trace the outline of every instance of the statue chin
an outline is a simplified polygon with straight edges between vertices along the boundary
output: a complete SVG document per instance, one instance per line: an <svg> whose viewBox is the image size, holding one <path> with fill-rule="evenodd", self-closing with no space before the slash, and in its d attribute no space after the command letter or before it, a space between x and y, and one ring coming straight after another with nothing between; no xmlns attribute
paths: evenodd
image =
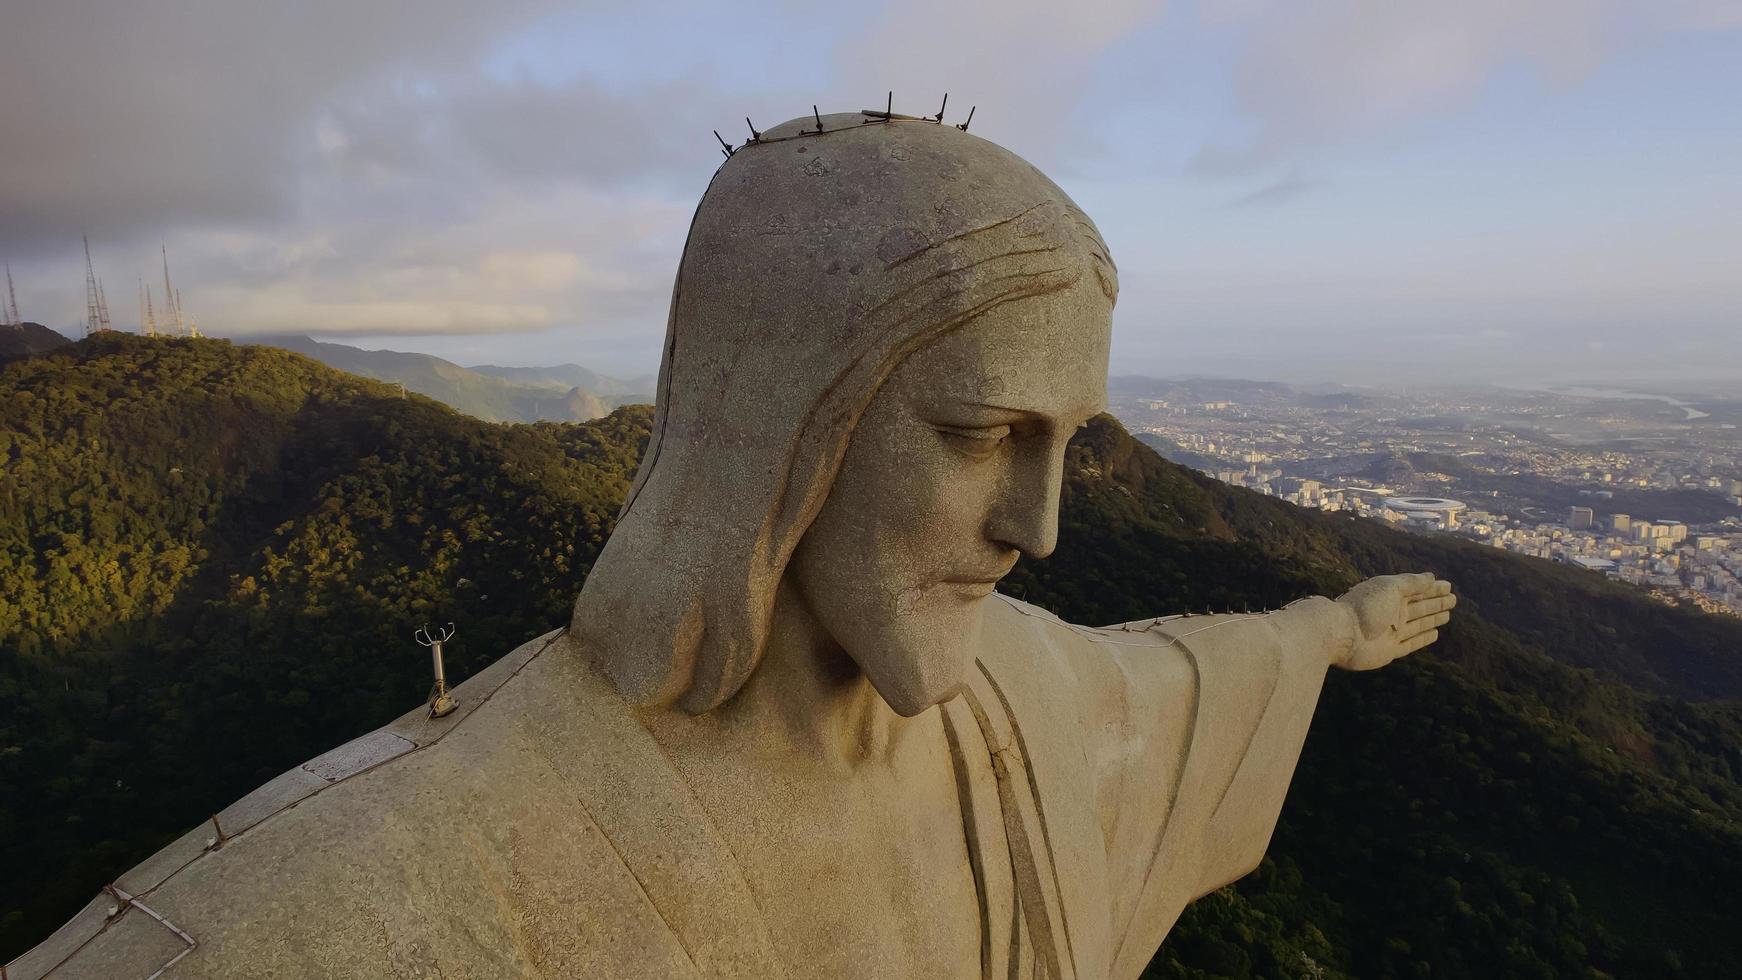
<svg viewBox="0 0 1742 980"><path fill-rule="evenodd" d="M983 599L964 610L951 610L890 621L842 644L844 648L892 710L903 717L914 717L957 696L965 681L965 675L979 651L984 603Z"/></svg>

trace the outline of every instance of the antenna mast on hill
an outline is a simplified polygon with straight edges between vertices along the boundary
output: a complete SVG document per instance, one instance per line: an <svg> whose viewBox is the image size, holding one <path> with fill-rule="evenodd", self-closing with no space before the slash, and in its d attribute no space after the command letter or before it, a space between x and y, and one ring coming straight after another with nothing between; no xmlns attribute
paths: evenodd
<svg viewBox="0 0 1742 980"><path fill-rule="evenodd" d="M100 312L99 290L91 259L88 242L88 236L83 238L87 264L87 318L85 326L85 336L88 337L103 330L103 319Z"/></svg>
<svg viewBox="0 0 1742 980"><path fill-rule="evenodd" d="M7 304L4 311L5 325L16 328L22 328L22 322L17 303L10 270L8 262L6 266L7 286Z"/></svg>
<svg viewBox="0 0 1742 980"><path fill-rule="evenodd" d="M142 275L140 281L140 326L142 334L149 337L155 337L157 333L155 318L149 288L143 281Z"/></svg>
<svg viewBox="0 0 1742 980"><path fill-rule="evenodd" d="M166 331L172 330L179 335L188 335L188 329L180 306L179 295L171 285L166 246L160 246L163 258L164 288L164 324Z"/></svg>
<svg viewBox="0 0 1742 980"><path fill-rule="evenodd" d="M197 339L200 335L197 327L197 323L190 319L186 319L182 304L181 295L178 288L175 297L176 313L178 320L183 321L186 336Z"/></svg>
<svg viewBox="0 0 1742 980"><path fill-rule="evenodd" d="M106 294L101 280L99 279L97 285L98 309L101 330L107 331L112 329L110 314L106 301Z"/></svg>

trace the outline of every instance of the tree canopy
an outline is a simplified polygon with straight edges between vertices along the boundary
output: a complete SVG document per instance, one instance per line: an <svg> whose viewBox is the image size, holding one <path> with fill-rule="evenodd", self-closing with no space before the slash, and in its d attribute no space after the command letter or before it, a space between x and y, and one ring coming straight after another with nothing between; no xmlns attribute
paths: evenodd
<svg viewBox="0 0 1742 980"><path fill-rule="evenodd" d="M263 781L420 703L429 687L427 655L409 636L423 622L459 624L446 661L455 682L565 618L607 534L648 436L650 411L628 407L589 424L492 425L280 350L109 334L0 366L0 857L11 887L0 893L0 960L42 939L114 876ZM1369 574L1429 569L1453 580L1464 602L1438 645L1382 672L1331 677L1269 855L1257 874L1192 905L1148 970L1152 977L1742 976L1742 953L1729 937L1730 891L1742 865L1742 623L1661 605L1598 576L1445 538L1406 535L1363 520L1299 509L1170 465L1102 416L1069 449L1058 552L1044 562L1022 564L1000 588L1082 623L1109 623L1175 612L1273 607L1309 592L1337 592Z"/></svg>

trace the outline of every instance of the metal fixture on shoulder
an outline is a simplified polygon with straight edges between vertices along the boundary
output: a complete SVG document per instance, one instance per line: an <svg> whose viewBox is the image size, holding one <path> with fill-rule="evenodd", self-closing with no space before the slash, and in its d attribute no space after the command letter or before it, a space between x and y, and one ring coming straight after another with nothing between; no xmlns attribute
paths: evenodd
<svg viewBox="0 0 1742 980"><path fill-rule="evenodd" d="M418 644L431 648L434 683L429 696L430 718L438 718L450 713L458 706L448 689L444 669L442 648L444 643L455 635L454 624L450 623L438 631L432 633L426 625L413 633Z"/></svg>

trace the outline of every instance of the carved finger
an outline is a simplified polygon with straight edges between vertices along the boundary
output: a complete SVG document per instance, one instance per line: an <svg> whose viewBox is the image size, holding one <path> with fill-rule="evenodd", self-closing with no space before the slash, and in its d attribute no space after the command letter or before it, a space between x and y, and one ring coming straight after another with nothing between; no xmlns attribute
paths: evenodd
<svg viewBox="0 0 1742 980"><path fill-rule="evenodd" d="M1394 628L1393 642L1406 644L1421 634L1436 628L1435 617L1430 616L1404 623Z"/></svg>
<svg viewBox="0 0 1742 980"><path fill-rule="evenodd" d="M1413 637L1404 642L1401 655L1406 655L1417 651L1435 642L1438 637L1438 630L1434 629Z"/></svg>
<svg viewBox="0 0 1742 980"><path fill-rule="evenodd" d="M1411 621L1403 626L1401 632L1405 638L1410 638L1444 625L1450 620L1450 612L1442 612Z"/></svg>
<svg viewBox="0 0 1742 980"><path fill-rule="evenodd" d="M1405 616L1406 620L1413 621L1454 608L1457 603L1456 597L1451 595L1444 595L1435 597L1414 600L1408 603Z"/></svg>
<svg viewBox="0 0 1742 980"><path fill-rule="evenodd" d="M1396 577L1402 587L1402 593L1406 599L1417 599L1435 596L1436 581L1433 573L1415 573Z"/></svg>

